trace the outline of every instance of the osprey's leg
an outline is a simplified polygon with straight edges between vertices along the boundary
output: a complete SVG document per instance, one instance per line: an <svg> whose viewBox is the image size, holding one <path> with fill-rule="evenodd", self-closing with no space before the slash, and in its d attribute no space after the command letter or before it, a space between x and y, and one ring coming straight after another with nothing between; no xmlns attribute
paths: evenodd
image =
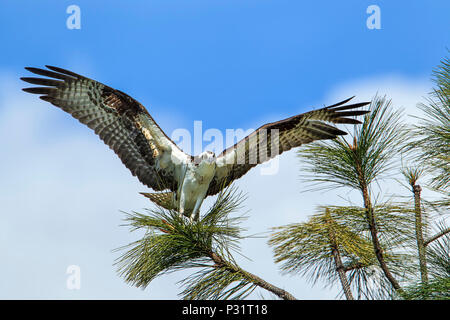
<svg viewBox="0 0 450 320"><path fill-rule="evenodd" d="M185 205L185 196L183 192L181 192L180 196L179 207L179 211L180 217L182 217L184 213Z"/></svg>
<svg viewBox="0 0 450 320"><path fill-rule="evenodd" d="M199 197L196 202L193 210L190 217L191 222L193 221L197 221L199 219L199 215L200 207L203 201L203 198L201 197Z"/></svg>

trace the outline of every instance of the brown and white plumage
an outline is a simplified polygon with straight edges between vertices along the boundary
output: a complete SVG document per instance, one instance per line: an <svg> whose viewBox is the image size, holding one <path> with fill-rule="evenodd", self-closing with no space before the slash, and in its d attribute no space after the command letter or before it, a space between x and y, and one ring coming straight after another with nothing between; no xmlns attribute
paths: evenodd
<svg viewBox="0 0 450 320"><path fill-rule="evenodd" d="M25 77L20 79L39 86L22 89L30 93L39 94L41 99L49 102L65 111L93 130L119 157L128 169L145 185L156 191L170 190L160 194L144 194L153 201L167 208L174 208L184 214L198 217L199 208L205 197L216 194L225 187L257 165L295 147L320 139L333 139L346 133L330 124L359 124L359 121L348 117L359 116L368 111L353 110L369 103L346 104L351 98L331 106L308 112L262 126L233 146L225 150L217 157L211 152L205 152L195 157L186 154L164 133L144 107L137 101L126 94L96 81L58 67L47 66L48 70L36 68L26 68L28 71L47 78Z"/></svg>
<svg viewBox="0 0 450 320"><path fill-rule="evenodd" d="M145 185L157 191L175 187L177 182L174 178L174 172L176 168L173 161L162 161L166 157L171 156L175 157L181 162L188 160L188 156L181 151L165 134L159 127L147 111L139 102L122 92L85 77L57 67L47 66L48 70L33 68L26 68L29 72L55 79L23 77L23 81L42 86L22 89L26 92L40 94L41 99L49 102L67 112L94 131L119 157L128 169Z"/></svg>
<svg viewBox="0 0 450 320"><path fill-rule="evenodd" d="M291 149L316 140L333 139L340 135L346 135L347 133L326 123L347 124L360 124L360 121L347 117L352 116L359 116L368 112L364 110L352 110L369 104L368 102L346 105L353 97L351 97L336 104L287 118L276 122L265 124L247 136L231 147L223 151L217 158L218 165L216 169L216 174L212 182L208 191L208 195L213 195L219 192L223 188L242 176L255 166L271 159L282 153ZM273 150L273 143L277 144ZM260 141L264 141L261 146Z"/></svg>

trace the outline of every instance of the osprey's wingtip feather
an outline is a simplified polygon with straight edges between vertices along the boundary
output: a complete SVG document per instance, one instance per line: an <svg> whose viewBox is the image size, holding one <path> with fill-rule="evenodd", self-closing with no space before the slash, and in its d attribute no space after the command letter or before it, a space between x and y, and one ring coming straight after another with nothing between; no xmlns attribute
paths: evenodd
<svg viewBox="0 0 450 320"><path fill-rule="evenodd" d="M344 104L348 102L354 98L356 96L352 96L352 97L346 99L333 105L328 106L327 108L333 108Z"/></svg>

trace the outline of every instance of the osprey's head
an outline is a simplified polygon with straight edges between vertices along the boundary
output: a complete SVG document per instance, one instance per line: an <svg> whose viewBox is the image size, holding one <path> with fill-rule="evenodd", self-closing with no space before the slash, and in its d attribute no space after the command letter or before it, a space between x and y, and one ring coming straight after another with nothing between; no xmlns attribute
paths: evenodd
<svg viewBox="0 0 450 320"><path fill-rule="evenodd" d="M196 164L206 163L210 164L214 163L216 159L216 156L214 152L208 151L206 151L199 154L199 155L194 158L195 165Z"/></svg>

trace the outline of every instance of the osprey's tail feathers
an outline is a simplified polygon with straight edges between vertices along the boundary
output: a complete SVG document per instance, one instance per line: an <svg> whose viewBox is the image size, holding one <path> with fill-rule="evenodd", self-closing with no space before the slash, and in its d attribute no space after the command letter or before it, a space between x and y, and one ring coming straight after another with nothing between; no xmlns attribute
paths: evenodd
<svg viewBox="0 0 450 320"><path fill-rule="evenodd" d="M169 210L172 210L177 209L175 208L173 199L174 193L172 192L149 193L142 193L141 191L140 195L141 194L148 198L157 205Z"/></svg>

